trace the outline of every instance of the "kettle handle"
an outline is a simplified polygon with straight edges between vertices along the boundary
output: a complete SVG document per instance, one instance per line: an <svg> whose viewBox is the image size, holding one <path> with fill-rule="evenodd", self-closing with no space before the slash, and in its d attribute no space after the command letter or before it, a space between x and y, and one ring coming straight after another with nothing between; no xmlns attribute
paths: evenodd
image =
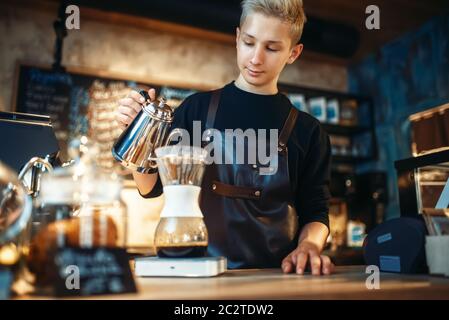
<svg viewBox="0 0 449 320"><path fill-rule="evenodd" d="M162 146L168 146L171 141L173 138L173 137L177 135L182 136L182 130L178 128L176 128L172 130L168 136L166 141L164 145ZM150 157L149 160L151 160L150 167L153 169L157 168L156 158L154 158Z"/></svg>
<svg viewBox="0 0 449 320"><path fill-rule="evenodd" d="M151 100L149 95L147 91L143 90L141 90L140 89L139 94L144 97L146 101L149 100Z"/></svg>

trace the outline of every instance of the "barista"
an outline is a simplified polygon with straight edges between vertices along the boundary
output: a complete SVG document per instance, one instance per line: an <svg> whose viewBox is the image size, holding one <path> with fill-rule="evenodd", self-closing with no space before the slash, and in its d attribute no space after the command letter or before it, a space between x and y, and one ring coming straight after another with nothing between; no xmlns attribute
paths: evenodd
<svg viewBox="0 0 449 320"><path fill-rule="evenodd" d="M240 24L236 31L237 62L240 73L236 80L215 91L192 94L175 111L173 128L184 128L192 135L194 121L201 121L203 131L209 128L220 130L240 128L244 131L248 129L278 129L278 162L276 174L261 175L257 164L214 164L207 166L202 186L200 205L209 233L208 253L213 256L226 256L229 268L252 268L281 267L285 273L295 272L302 275L309 265L313 275L330 274L334 267L329 257L321 254L329 233L328 211L330 164L330 145L328 136L315 118L294 108L286 96L278 91L277 84L279 76L286 64L292 64L301 54L303 47L299 42L306 18L302 6L302 0L243 0ZM138 113L144 100L137 92L131 91L127 98L121 100L117 113L117 121L125 128ZM142 197L154 197L162 194L162 186L157 174L132 173ZM156 97L155 90L150 88L149 94L153 101Z"/></svg>

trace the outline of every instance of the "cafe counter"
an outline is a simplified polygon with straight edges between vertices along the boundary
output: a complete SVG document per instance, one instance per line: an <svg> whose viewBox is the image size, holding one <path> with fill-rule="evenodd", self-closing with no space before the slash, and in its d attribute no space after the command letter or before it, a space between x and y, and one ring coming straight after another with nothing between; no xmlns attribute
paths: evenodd
<svg viewBox="0 0 449 320"><path fill-rule="evenodd" d="M138 293L87 297L87 299L140 299L163 300L207 300L254 299L382 299L390 300L395 299L415 300L432 299L449 299L449 278L431 276L424 274L417 275L389 273L380 273L378 279L379 288L376 288L375 275L367 271L365 266L337 266L334 274L327 276L320 276L288 274L283 274L280 269L264 269L230 270L219 276L207 278L144 277L135 277ZM24 296L20 299L40 299L49 297L37 296Z"/></svg>

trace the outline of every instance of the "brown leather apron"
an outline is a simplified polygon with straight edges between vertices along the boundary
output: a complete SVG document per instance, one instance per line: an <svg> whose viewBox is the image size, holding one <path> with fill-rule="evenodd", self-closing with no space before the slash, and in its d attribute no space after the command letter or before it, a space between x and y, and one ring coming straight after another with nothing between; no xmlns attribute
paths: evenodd
<svg viewBox="0 0 449 320"><path fill-rule="evenodd" d="M298 111L292 107L286 121L278 137L278 168L276 173L271 175L260 175L259 170L260 164L215 164L208 165L203 179L200 205L209 234L208 254L212 256L225 256L228 260L228 268L259 268L280 267L282 259L297 246L298 232L298 217L293 204L293 196L290 183L288 165L287 142L296 123ZM220 98L220 89L213 92L208 111L206 129L213 128Z"/></svg>

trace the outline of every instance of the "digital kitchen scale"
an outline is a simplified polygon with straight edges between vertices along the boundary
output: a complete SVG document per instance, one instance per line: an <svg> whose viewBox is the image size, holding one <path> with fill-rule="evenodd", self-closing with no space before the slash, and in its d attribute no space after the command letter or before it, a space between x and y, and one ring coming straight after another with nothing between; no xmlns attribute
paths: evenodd
<svg viewBox="0 0 449 320"><path fill-rule="evenodd" d="M226 258L222 257L185 258L161 258L153 256L149 257L135 257L135 275L139 277L211 277L216 276L225 272L227 268L227 262Z"/></svg>

